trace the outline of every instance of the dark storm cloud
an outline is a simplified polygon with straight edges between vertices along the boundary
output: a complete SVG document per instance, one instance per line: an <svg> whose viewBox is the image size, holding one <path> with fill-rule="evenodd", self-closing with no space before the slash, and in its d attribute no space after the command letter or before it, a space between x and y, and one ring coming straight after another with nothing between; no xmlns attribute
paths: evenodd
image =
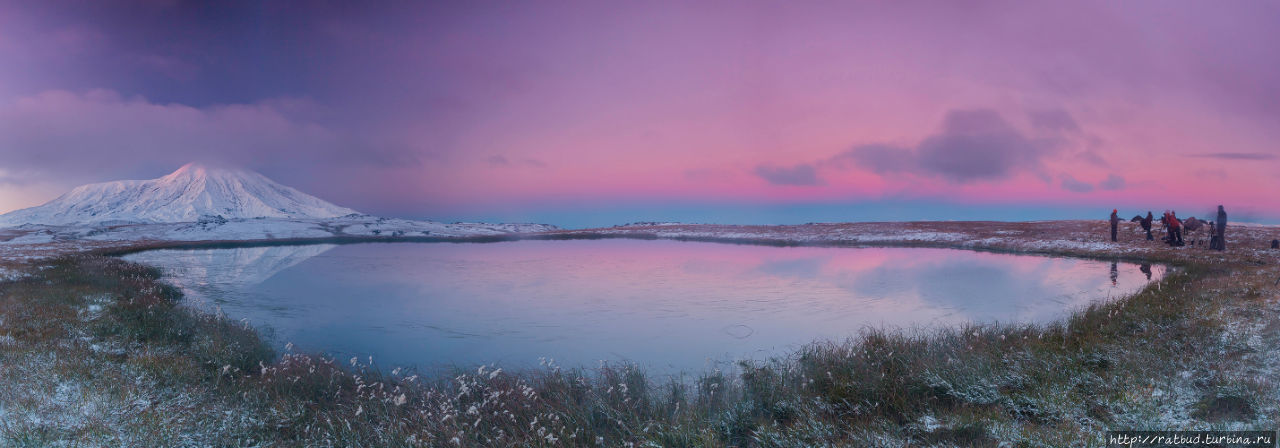
<svg viewBox="0 0 1280 448"><path fill-rule="evenodd" d="M37 2L0 2L0 37L19 45L12 54L0 53L26 63L30 75L8 80L32 92L53 89L77 90L110 88L128 95L141 94L160 103L175 102L200 107L218 104L258 102L264 98L332 93L339 80L353 75L352 70L339 65L349 54L339 53L353 46L365 46L371 54L392 49L386 45L374 49L373 34L339 34L336 29L342 25L359 28L380 23L390 33L416 14L429 12L440 18L450 8L445 5L414 5L408 2L348 2L208 1L176 0L169 1L127 0L93 1L54 0ZM344 46L337 45L339 39L347 39Z"/></svg>
<svg viewBox="0 0 1280 448"><path fill-rule="evenodd" d="M141 97L126 98L110 90L93 90L83 94L61 91L49 91L0 105L0 157L9 173L22 173L22 178L51 177L73 184L124 178L148 178L161 175L191 161L228 164L262 170L283 182L328 195L340 195L343 187L327 181L356 171L406 169L422 166L425 154L390 143L359 137L307 119L308 111L318 106L304 101L266 101L259 103L198 108L177 104L158 104Z"/></svg>
<svg viewBox="0 0 1280 448"><path fill-rule="evenodd" d="M787 167L768 165L760 165L755 168L754 173L771 184L789 186L810 186L821 185L822 181L818 178L816 170L814 166L810 164L800 164L791 167Z"/></svg>
<svg viewBox="0 0 1280 448"><path fill-rule="evenodd" d="M1053 144L1028 138L1014 128L997 112L987 109L953 110L946 115L941 131L926 138L914 148L903 148L886 145L865 145L856 147L829 160L833 164L843 166L851 161L859 166L880 174L908 173L939 177L955 183L967 183L1008 178L1019 170L1035 170L1040 168L1042 158L1051 153L1055 148Z"/></svg>

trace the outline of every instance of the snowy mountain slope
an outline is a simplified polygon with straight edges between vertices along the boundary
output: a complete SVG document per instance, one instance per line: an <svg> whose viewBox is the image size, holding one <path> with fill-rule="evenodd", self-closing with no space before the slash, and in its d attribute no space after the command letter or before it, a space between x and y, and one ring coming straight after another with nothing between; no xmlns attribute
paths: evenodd
<svg viewBox="0 0 1280 448"><path fill-rule="evenodd" d="M351 209L338 206L275 182L255 172L233 169L209 167L193 163L159 179L115 181L81 186L46 204L0 215L0 226L14 226L26 224L55 225L122 223L155 223L196 222L203 217L220 216L226 219L268 218L289 219L331 218L358 213Z"/></svg>
<svg viewBox="0 0 1280 448"><path fill-rule="evenodd" d="M6 234L0 234L0 245L69 244L114 241L246 241L359 237L379 239L406 237L455 237L557 231L555 226L535 224L445 223L369 216L332 204L248 171L189 164L160 179L109 182L79 187L44 205L0 215L0 228L9 228Z"/></svg>

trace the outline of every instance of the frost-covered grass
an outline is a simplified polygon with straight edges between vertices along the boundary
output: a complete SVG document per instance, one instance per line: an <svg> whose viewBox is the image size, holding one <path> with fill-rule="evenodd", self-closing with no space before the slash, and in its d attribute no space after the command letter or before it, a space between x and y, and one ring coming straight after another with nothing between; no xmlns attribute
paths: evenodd
<svg viewBox="0 0 1280 448"><path fill-rule="evenodd" d="M0 446L167 446L206 441L220 431L242 432L250 430L252 416L222 412L238 408L229 397L214 393L212 366L222 363L250 367L259 360L271 360L254 331L212 316L194 314L176 306L176 291L157 281L158 271L106 257L79 256L58 259L25 278L0 284L0 333L5 341L0 348Z"/></svg>
<svg viewBox="0 0 1280 448"><path fill-rule="evenodd" d="M1275 263L1264 254L1237 252L1226 261L1188 262L1182 253L1151 251L1154 261L1179 262L1183 267L1135 296L1093 306L1051 326L983 325L924 331L866 330L846 341L818 341L786 357L744 363L737 372L693 372L681 380L659 380L632 366L548 367L514 372L490 365L429 372L375 369L362 359L332 359L308 353L272 354L253 331L227 319L177 306L180 296L151 269L110 258L80 255L53 260L23 279L0 283L0 445L31 446L814 446L990 445L1039 446L1098 445L1105 429L1274 428L1277 421L1276 350L1280 345Z"/></svg>

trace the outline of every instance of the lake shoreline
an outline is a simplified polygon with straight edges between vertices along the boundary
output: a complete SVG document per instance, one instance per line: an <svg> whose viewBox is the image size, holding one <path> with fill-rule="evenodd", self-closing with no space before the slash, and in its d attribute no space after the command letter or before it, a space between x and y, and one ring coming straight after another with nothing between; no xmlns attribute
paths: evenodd
<svg viewBox="0 0 1280 448"><path fill-rule="evenodd" d="M409 242L430 243L491 243L525 240L576 240L615 239L667 240L755 245L821 247L926 247L1140 262L1155 261L1174 265L1192 262L1228 261L1223 254L1207 251L1207 237L1189 234L1188 240L1200 240L1200 246L1172 248L1157 241L1146 241L1137 224L1123 223L1118 243L1107 241L1107 221L1076 220L1031 222L971 221L882 222L864 223L832 223L770 226L697 224L641 225L531 233L519 233L442 237L418 236L351 236L241 240L100 241L82 250L64 250L59 253L84 252L113 256L158 249L202 249L317 244L352 244ZM1265 257L1275 255L1268 250L1270 238L1280 238L1280 226L1256 226L1232 227L1234 248L1246 246L1245 252L1234 254L1232 258L1243 256Z"/></svg>
<svg viewBox="0 0 1280 448"><path fill-rule="evenodd" d="M736 379L712 372L693 372L690 384L653 384L641 371L619 366L582 372L551 367L522 372L459 371L453 380L417 378L405 371L382 375L358 360L332 360L292 353L273 363L255 333L222 317L189 315L154 272L101 255L165 247L281 244L285 241L135 242L39 251L30 261L10 256L7 264L23 278L1 284L3 379L0 436L10 443L39 445L63 440L91 444L227 444L232 439L287 446L329 444L430 446L453 443L470 446L586 446L655 443L662 446L687 446L944 443L966 445L997 443L1099 444L1104 428L1190 429L1221 428L1275 429L1277 385L1252 378L1278 370L1264 355L1275 352L1280 330L1258 310L1276 310L1276 252L1265 248L1276 228L1238 227L1226 253L1195 247L1172 248L1139 240L1129 231L1118 245L1104 241L1105 221L1062 221L1042 223L875 223L786 226L649 226L550 232L517 237L540 239L640 238L778 245L937 247L1162 263L1183 269L1136 295L1088 309L1051 326L971 326L920 334L869 331L847 342L818 342L784 359L751 365ZM85 403L112 411L98 417ZM359 241L412 241L378 237ZM148 406L130 406L143 396Z"/></svg>

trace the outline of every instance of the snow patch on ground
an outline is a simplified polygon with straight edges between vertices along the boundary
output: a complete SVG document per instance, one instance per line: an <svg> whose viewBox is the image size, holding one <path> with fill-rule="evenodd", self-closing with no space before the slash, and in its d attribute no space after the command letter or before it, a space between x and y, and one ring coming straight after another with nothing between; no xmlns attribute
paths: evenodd
<svg viewBox="0 0 1280 448"><path fill-rule="evenodd" d="M29 275L24 272L14 269L0 266L0 281L7 281L19 279Z"/></svg>
<svg viewBox="0 0 1280 448"><path fill-rule="evenodd" d="M1061 250L1065 249L1095 251L1110 251L1123 249L1123 247L1116 243L1099 241L1084 241L1062 240L1049 240L1045 241L1035 241L1023 243L1028 247L1036 249L1051 250Z"/></svg>
<svg viewBox="0 0 1280 448"><path fill-rule="evenodd" d="M676 222L634 222L626 224L616 225L612 228L644 227L669 226L675 226L684 225L684 223Z"/></svg>
<svg viewBox="0 0 1280 448"><path fill-rule="evenodd" d="M922 242L952 242L966 239L968 236L962 233L942 232L932 232L906 231L899 233L861 234L849 237L851 241L868 242L903 241Z"/></svg>
<svg viewBox="0 0 1280 448"><path fill-rule="evenodd" d="M52 242L55 236L54 232L49 230L38 230L40 231L31 232L14 238L6 242L9 244L40 244Z"/></svg>

